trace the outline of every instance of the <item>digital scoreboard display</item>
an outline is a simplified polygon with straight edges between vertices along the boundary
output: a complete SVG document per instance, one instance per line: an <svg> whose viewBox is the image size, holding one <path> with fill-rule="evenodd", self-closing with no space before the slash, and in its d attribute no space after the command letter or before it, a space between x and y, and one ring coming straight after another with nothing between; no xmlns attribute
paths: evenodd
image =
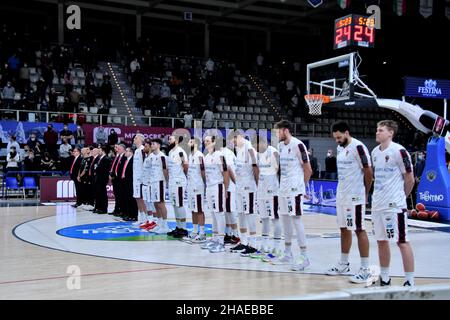
<svg viewBox="0 0 450 320"><path fill-rule="evenodd" d="M351 46L365 47L369 48L374 47L375 37L375 19L372 17L368 17L360 15L351 14L335 20L334 31L334 49L339 49Z"/></svg>

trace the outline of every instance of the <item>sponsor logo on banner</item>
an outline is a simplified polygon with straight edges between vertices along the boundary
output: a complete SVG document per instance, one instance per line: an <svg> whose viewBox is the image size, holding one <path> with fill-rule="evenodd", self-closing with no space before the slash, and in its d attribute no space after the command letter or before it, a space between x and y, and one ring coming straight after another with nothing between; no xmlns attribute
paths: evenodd
<svg viewBox="0 0 450 320"><path fill-rule="evenodd" d="M420 200L426 201L429 202L439 202L444 200L444 195L440 194L430 194L429 191L424 191L426 192L419 192L419 196Z"/></svg>
<svg viewBox="0 0 450 320"><path fill-rule="evenodd" d="M427 179L429 182L433 182L436 179L437 175L436 171L430 170L432 171L428 171L426 174Z"/></svg>
<svg viewBox="0 0 450 320"><path fill-rule="evenodd" d="M424 85L425 86L419 87L418 88L418 93L424 95L422 96L431 97L437 97L438 95L442 95L442 89L438 87L438 83L436 80L428 79L430 80L425 80Z"/></svg>

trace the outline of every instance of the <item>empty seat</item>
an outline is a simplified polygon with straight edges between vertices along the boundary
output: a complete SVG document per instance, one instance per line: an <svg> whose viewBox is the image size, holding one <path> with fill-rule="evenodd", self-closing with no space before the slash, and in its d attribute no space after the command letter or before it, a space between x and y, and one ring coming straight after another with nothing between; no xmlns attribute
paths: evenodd
<svg viewBox="0 0 450 320"><path fill-rule="evenodd" d="M118 116L114 117L113 118L113 123L117 124L121 124L122 122L122 118Z"/></svg>
<svg viewBox="0 0 450 320"><path fill-rule="evenodd" d="M239 107L237 106L232 106L231 109L233 112L238 112L239 111Z"/></svg>
<svg viewBox="0 0 450 320"><path fill-rule="evenodd" d="M251 122L250 124L250 128L254 129L258 129L258 122Z"/></svg>
<svg viewBox="0 0 450 320"><path fill-rule="evenodd" d="M246 107L241 106L240 108L239 106L239 110L238 108L239 112L246 112Z"/></svg>
<svg viewBox="0 0 450 320"><path fill-rule="evenodd" d="M252 107L246 107L246 112L254 113L252 112L254 112L254 108Z"/></svg>
<svg viewBox="0 0 450 320"><path fill-rule="evenodd" d="M64 96L58 96L57 99L57 103L64 103L65 99L64 100Z"/></svg>
<svg viewBox="0 0 450 320"><path fill-rule="evenodd" d="M52 81L53 84L59 84L59 79L56 77L54 77Z"/></svg>
<svg viewBox="0 0 450 320"><path fill-rule="evenodd" d="M225 97L220 97L219 100L221 104L222 104L226 103L226 101Z"/></svg>
<svg viewBox="0 0 450 320"><path fill-rule="evenodd" d="M224 121L220 121L219 120L218 125L220 128L224 128L225 126L225 122Z"/></svg>
<svg viewBox="0 0 450 320"><path fill-rule="evenodd" d="M98 105L102 105L103 102L102 99L98 98L96 100L96 104Z"/></svg>
<svg viewBox="0 0 450 320"><path fill-rule="evenodd" d="M249 128L249 123L247 122L242 122L242 127L245 129Z"/></svg>
<svg viewBox="0 0 450 320"><path fill-rule="evenodd" d="M250 93L250 97L255 98L257 97L257 93L255 91L251 91Z"/></svg>
<svg viewBox="0 0 450 320"><path fill-rule="evenodd" d="M228 112L232 110L231 109L230 106L226 105L224 105L223 108L223 110Z"/></svg>
<svg viewBox="0 0 450 320"><path fill-rule="evenodd" d="M270 122L267 122L266 125L266 129L273 129L274 128L274 124Z"/></svg>
<svg viewBox="0 0 450 320"><path fill-rule="evenodd" d="M244 118L246 119L244 120L252 120L252 114L245 114Z"/></svg>
<svg viewBox="0 0 450 320"><path fill-rule="evenodd" d="M256 99L256 105L261 106L262 106L263 102L262 104L262 99Z"/></svg>
<svg viewBox="0 0 450 320"><path fill-rule="evenodd" d="M172 71L166 71L166 76L170 78L171 76L172 78Z"/></svg>
<svg viewBox="0 0 450 320"><path fill-rule="evenodd" d="M76 76L80 78L85 78L85 75L83 70L79 70L76 72Z"/></svg>
<svg viewBox="0 0 450 320"><path fill-rule="evenodd" d="M255 104L255 99L250 99L249 98L248 103L250 106L254 106Z"/></svg>
<svg viewBox="0 0 450 320"><path fill-rule="evenodd" d="M36 68L34 67L30 67L28 68L31 75L34 74L36 74Z"/></svg>
<svg viewBox="0 0 450 320"><path fill-rule="evenodd" d="M234 113L230 113L229 115L229 119L234 120L236 119L236 114Z"/></svg>
<svg viewBox="0 0 450 320"><path fill-rule="evenodd" d="M267 107L263 107L262 109L261 107L261 113L268 113L269 112Z"/></svg>
<svg viewBox="0 0 450 320"><path fill-rule="evenodd" d="M243 120L244 118L244 114L240 113L238 114L237 115L237 119L239 120Z"/></svg>
<svg viewBox="0 0 450 320"><path fill-rule="evenodd" d="M262 114L259 116L259 120L262 121L267 121L267 116Z"/></svg>
<svg viewBox="0 0 450 320"><path fill-rule="evenodd" d="M136 95L137 100L138 99L142 99L143 97L143 92L137 92Z"/></svg>
<svg viewBox="0 0 450 320"><path fill-rule="evenodd" d="M90 113L96 114L98 111L98 107L93 106L95 107L90 107Z"/></svg>
<svg viewBox="0 0 450 320"><path fill-rule="evenodd" d="M261 113L261 108L259 107L254 107L254 112L257 113Z"/></svg>
<svg viewBox="0 0 450 320"><path fill-rule="evenodd" d="M265 129L266 127L265 123L263 122L257 122L259 130L260 129Z"/></svg>
<svg viewBox="0 0 450 320"><path fill-rule="evenodd" d="M216 107L218 111L223 111L223 106L221 105L217 105Z"/></svg>
<svg viewBox="0 0 450 320"><path fill-rule="evenodd" d="M109 110L109 114L117 114L117 108L110 108Z"/></svg>
<svg viewBox="0 0 450 320"><path fill-rule="evenodd" d="M145 116L151 116L151 110L145 110L144 113Z"/></svg>
<svg viewBox="0 0 450 320"><path fill-rule="evenodd" d="M83 78L81 79L79 79L79 85L84 86L85 86L85 79Z"/></svg>
<svg viewBox="0 0 450 320"><path fill-rule="evenodd" d="M228 113L221 113L221 114L220 118L223 119L228 119L229 117L228 118Z"/></svg>
<svg viewBox="0 0 450 320"><path fill-rule="evenodd" d="M271 122L275 121L274 116L272 115L270 115L267 117L268 121L272 121Z"/></svg>
<svg viewBox="0 0 450 320"><path fill-rule="evenodd" d="M260 119L258 114L252 114L252 120L259 121Z"/></svg>

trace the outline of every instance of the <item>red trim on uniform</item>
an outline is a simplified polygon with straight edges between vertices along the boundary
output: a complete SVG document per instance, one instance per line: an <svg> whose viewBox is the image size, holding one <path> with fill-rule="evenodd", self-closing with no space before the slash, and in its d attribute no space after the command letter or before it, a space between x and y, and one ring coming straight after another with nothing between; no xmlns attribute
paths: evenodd
<svg viewBox="0 0 450 320"><path fill-rule="evenodd" d="M278 205L279 207L278 200L278 196L274 196L273 199L273 206L274 216L277 220L279 218L278 211Z"/></svg>
<svg viewBox="0 0 450 320"><path fill-rule="evenodd" d="M202 207L202 196L199 194L196 195L197 207L197 211L198 213L202 213L203 212Z"/></svg>
<svg viewBox="0 0 450 320"><path fill-rule="evenodd" d="M369 165L368 158L365 151L363 146L362 145L358 145L356 148L359 156L361 160L361 162L364 168L367 168Z"/></svg>
<svg viewBox="0 0 450 320"><path fill-rule="evenodd" d="M403 209L402 212L397 214L398 235L398 243L406 243L406 230L405 217L405 213L406 209Z"/></svg>
<svg viewBox="0 0 450 320"><path fill-rule="evenodd" d="M218 191L219 195L218 193L219 203L219 212L223 212L224 211L223 208L223 184L218 184Z"/></svg>
<svg viewBox="0 0 450 320"><path fill-rule="evenodd" d="M355 208L355 218L356 230L362 230L362 205L357 205Z"/></svg>
<svg viewBox="0 0 450 320"><path fill-rule="evenodd" d="M180 207L183 207L183 187L178 187L178 194Z"/></svg>
<svg viewBox="0 0 450 320"><path fill-rule="evenodd" d="M301 156L303 163L308 163L309 161L308 155L304 145L301 143L299 144L298 145L298 146Z"/></svg>
<svg viewBox="0 0 450 320"><path fill-rule="evenodd" d="M200 170L203 171L205 170L205 166L203 157L199 157L200 163Z"/></svg>
<svg viewBox="0 0 450 320"><path fill-rule="evenodd" d="M401 149L400 152L402 159L403 163L405 167L406 172L410 173L411 171L412 173L412 167L410 159L406 150L405 149Z"/></svg>
<svg viewBox="0 0 450 320"><path fill-rule="evenodd" d="M249 214L253 214L254 212L254 193L252 192L250 193L249 194Z"/></svg>
<svg viewBox="0 0 450 320"><path fill-rule="evenodd" d="M161 181L159 181L159 202L165 202L164 189L164 183L161 179Z"/></svg>
<svg viewBox="0 0 450 320"><path fill-rule="evenodd" d="M167 169L166 165L166 161L164 156L161 156L161 161L163 170Z"/></svg>
<svg viewBox="0 0 450 320"><path fill-rule="evenodd" d="M303 195L298 195L296 196L295 197L295 213L297 216L301 216L302 215L301 204L301 196Z"/></svg>
<svg viewBox="0 0 450 320"><path fill-rule="evenodd" d="M227 191L227 196L225 206L226 206L225 209L226 211L224 212L229 212L230 214L231 210L231 192Z"/></svg>

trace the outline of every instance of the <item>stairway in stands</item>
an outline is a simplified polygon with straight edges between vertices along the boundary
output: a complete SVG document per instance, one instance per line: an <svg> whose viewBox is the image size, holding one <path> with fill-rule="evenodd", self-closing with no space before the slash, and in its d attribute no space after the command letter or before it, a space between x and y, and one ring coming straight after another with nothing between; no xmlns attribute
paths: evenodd
<svg viewBox="0 0 450 320"><path fill-rule="evenodd" d="M136 102L133 91L122 66L117 63L104 62L100 62L99 66L102 72L107 72L111 75L112 93L113 107L116 109L110 110L110 113L117 111L117 115L126 115L130 117L127 120L127 125L141 125L147 123L142 117L141 111L137 108L135 108ZM125 124L124 118L122 118L122 124Z"/></svg>

